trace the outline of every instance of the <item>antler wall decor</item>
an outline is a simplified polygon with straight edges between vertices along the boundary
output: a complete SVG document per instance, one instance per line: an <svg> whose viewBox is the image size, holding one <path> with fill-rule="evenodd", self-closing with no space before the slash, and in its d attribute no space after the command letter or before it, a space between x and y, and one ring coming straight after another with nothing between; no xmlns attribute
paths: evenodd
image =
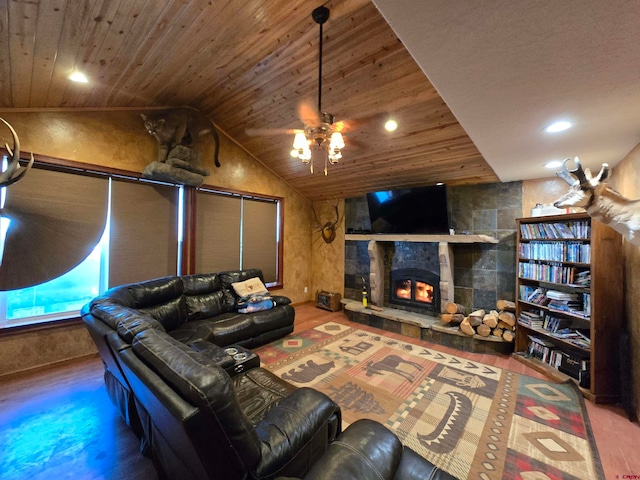
<svg viewBox="0 0 640 480"><path fill-rule="evenodd" d="M0 117L0 119L10 130L13 140L13 148L10 148L6 142L5 147L11 155L11 159L6 169L0 173L0 187L6 187L20 180L27 172L31 167L34 161L33 153L31 155L31 159L26 167L21 167L20 162L20 146L18 137L14 129L7 121Z"/></svg>
<svg viewBox="0 0 640 480"><path fill-rule="evenodd" d="M605 162L597 176L593 177L589 169L583 169L578 158L574 157L575 169L569 170L566 166L569 157L563 161L562 170L556 173L572 187L567 193L554 202L554 206L559 208L574 207L583 207L591 217L611 227L623 235L630 243L640 246L640 200L629 200L613 189L605 181L609 174L609 166Z"/></svg>
<svg viewBox="0 0 640 480"><path fill-rule="evenodd" d="M316 211L312 204L312 209L316 223L316 227L325 243L332 243L336 236L336 230L340 225L342 218L339 214L338 204L333 205L335 212L335 220L322 223L319 218Z"/></svg>

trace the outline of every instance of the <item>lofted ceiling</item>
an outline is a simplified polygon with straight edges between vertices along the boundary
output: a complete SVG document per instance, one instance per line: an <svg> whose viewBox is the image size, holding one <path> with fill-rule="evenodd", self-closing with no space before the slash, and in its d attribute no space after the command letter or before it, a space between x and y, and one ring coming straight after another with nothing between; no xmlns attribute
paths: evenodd
<svg viewBox="0 0 640 480"><path fill-rule="evenodd" d="M374 190L443 183L458 185L536 178L550 173L531 169L531 158L543 160L538 124L560 113L599 115L607 107L607 120L613 120L612 106L624 107L625 134L614 135L614 125L597 137L603 154L594 158L574 148L555 149L564 156L580 155L583 160L616 162L640 140L638 101L638 48L631 54L616 45L628 46L627 33L638 44L637 8L625 16L621 32L613 28L596 28L591 46L617 41L612 48L594 48L587 62L580 56L581 70L564 75L594 88L579 88L575 101L586 105L598 85L607 89L590 110L574 113L570 102L551 104L571 92L573 84L547 85L537 81L536 65L525 58L539 59L539 27L549 22L560 32L555 4L567 4L564 16L580 10L581 32L601 25L589 15L600 1L533 2L545 8L522 10L505 0L502 9L460 1L334 0L325 3L332 13L324 28L322 108L346 124L344 158L324 176L320 167L314 174L290 155L292 135L268 132L303 127L297 113L300 102L318 102L318 26L310 16L317 3L300 0L121 0L13 0L0 3L0 108L84 108L190 106L208 115L218 128L310 200L355 197ZM543 79L572 66L573 55L585 54L579 49L559 53ZM618 20L635 1L614 0L606 21ZM66 77L75 68L89 76L89 84L73 84ZM392 115L400 125L395 133L384 132L383 122ZM596 63L601 75L592 79L589 61ZM625 93L635 102L620 106ZM635 59L625 70L617 65ZM527 122L537 122L533 135ZM606 53L608 64L597 62ZM523 29L530 16L533 24Z"/></svg>

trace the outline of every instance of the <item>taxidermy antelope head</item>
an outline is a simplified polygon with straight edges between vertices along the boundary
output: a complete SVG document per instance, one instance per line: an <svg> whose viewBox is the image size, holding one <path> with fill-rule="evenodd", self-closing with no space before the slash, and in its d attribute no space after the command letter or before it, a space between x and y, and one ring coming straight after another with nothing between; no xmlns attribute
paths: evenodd
<svg viewBox="0 0 640 480"><path fill-rule="evenodd" d="M626 237L632 244L640 246L640 200L629 200L608 186L604 181L608 177L609 166L605 163L596 177L592 177L589 169L583 169L577 156L574 161L576 168L568 170L565 163L570 159L565 159L561 171L557 172L558 176L565 180L571 186L570 191L553 203L555 207L583 207L591 217L611 227Z"/></svg>
<svg viewBox="0 0 640 480"><path fill-rule="evenodd" d="M334 205L335 213L335 221L329 221L324 223L324 224L320 221L316 212L312 204L312 209L316 222L316 228L320 231L321 237L325 243L332 243L336 236L336 231L338 227L342 220L339 214L338 204Z"/></svg>
<svg viewBox="0 0 640 480"><path fill-rule="evenodd" d="M26 167L21 167L19 162L20 148L18 136L12 126L1 117L0 120L8 127L11 132L13 140L13 150L5 142L5 147L11 156L11 159L5 171L0 172L0 187L6 187L16 182L22 178L31 167L34 161L33 153L31 155L31 159Z"/></svg>

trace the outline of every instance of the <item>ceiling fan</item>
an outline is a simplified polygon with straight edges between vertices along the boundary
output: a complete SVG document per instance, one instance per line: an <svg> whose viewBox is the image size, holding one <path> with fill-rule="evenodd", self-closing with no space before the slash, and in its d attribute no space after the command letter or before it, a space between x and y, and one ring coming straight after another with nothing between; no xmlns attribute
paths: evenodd
<svg viewBox="0 0 640 480"><path fill-rule="evenodd" d="M312 15L313 20L319 25L318 86L318 99L317 110L305 102L301 102L298 107L298 116L304 125L304 129L288 129L284 130L270 129L247 129L246 134L251 135L276 134L286 133L295 135L291 155L298 158L305 164L310 165L310 171L314 174L313 157L315 152L324 152L324 174L328 175L328 163L336 164L342 156L341 150L345 147L344 140L341 133L345 127L345 122L336 122L332 114L322 111L321 101L322 89L322 64L323 24L328 20L330 12L328 8L323 5L313 10Z"/></svg>

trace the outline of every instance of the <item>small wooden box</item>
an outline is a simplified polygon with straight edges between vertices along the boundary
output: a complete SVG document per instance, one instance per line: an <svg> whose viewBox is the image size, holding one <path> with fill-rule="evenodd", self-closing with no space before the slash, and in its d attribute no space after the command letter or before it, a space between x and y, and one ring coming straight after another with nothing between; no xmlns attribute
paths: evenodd
<svg viewBox="0 0 640 480"><path fill-rule="evenodd" d="M335 293L323 291L316 291L316 307L335 312L336 311L341 310L342 305L340 299L341 301L341 296L339 293Z"/></svg>

